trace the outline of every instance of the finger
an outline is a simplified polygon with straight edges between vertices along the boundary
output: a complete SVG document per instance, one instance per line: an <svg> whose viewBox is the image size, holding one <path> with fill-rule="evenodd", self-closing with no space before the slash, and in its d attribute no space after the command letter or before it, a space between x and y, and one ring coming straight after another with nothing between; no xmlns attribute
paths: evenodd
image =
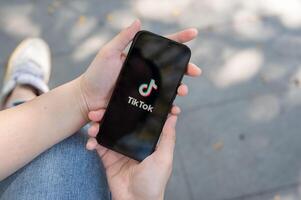
<svg viewBox="0 0 301 200"><path fill-rule="evenodd" d="M86 145L86 149L89 150L95 150L97 148L98 144L96 139L94 138L89 138L87 144Z"/></svg>
<svg viewBox="0 0 301 200"><path fill-rule="evenodd" d="M179 96L186 96L188 93L188 86L182 83L179 87L178 86L177 92Z"/></svg>
<svg viewBox="0 0 301 200"><path fill-rule="evenodd" d="M179 107L175 105L173 105L171 110L171 114L174 115L179 115L181 111L180 107Z"/></svg>
<svg viewBox="0 0 301 200"><path fill-rule="evenodd" d="M93 124L92 122L92 124L88 130L88 135L91 137L96 137L99 131L99 123L94 122Z"/></svg>
<svg viewBox="0 0 301 200"><path fill-rule="evenodd" d="M172 34L165 36L168 38L177 42L184 43L190 41L196 37L198 33L198 30L194 28L188 28L190 29L186 29L182 31Z"/></svg>
<svg viewBox="0 0 301 200"><path fill-rule="evenodd" d="M97 145L97 146L96 150L101 159L103 164L106 169L109 167L113 167L113 164L119 161L124 158L128 158L123 155L114 151L110 150L105 147L104 147L101 145Z"/></svg>
<svg viewBox="0 0 301 200"><path fill-rule="evenodd" d="M96 148L96 150L100 157L103 157L105 153L106 153L110 150L105 147L101 145L98 145Z"/></svg>
<svg viewBox="0 0 301 200"><path fill-rule="evenodd" d="M176 137L176 133L175 128L177 120L177 116L175 115L169 115L167 120L166 121L162 131L162 133L156 150L157 156L161 157L163 159L172 159L175 145Z"/></svg>
<svg viewBox="0 0 301 200"><path fill-rule="evenodd" d="M139 20L135 20L130 26L124 29L107 44L106 47L107 47L111 50L116 50L120 52L122 52L132 40L133 39L135 35L140 29L141 24Z"/></svg>
<svg viewBox="0 0 301 200"><path fill-rule="evenodd" d="M104 109L99 109L101 110L91 111L88 113L88 117L91 121L98 122L102 119L103 116L105 111Z"/></svg>
<svg viewBox="0 0 301 200"><path fill-rule="evenodd" d="M201 75L202 71L199 67L192 63L189 63L187 67L186 75L196 77L194 76L198 76Z"/></svg>

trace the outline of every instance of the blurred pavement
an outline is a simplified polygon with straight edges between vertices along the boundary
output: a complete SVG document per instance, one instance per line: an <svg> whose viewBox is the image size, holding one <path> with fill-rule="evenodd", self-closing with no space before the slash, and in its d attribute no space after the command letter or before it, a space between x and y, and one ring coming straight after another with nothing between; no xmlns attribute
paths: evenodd
<svg viewBox="0 0 301 200"><path fill-rule="evenodd" d="M3 75L4 63L9 54L22 39L29 36L40 36L49 43L53 53L53 71L50 84L52 88L70 80L82 73L89 64L97 51L103 44L136 18L140 18L144 29L161 34L171 33L187 27L198 27L200 34L195 41L188 43L193 52L192 61L203 68L203 76L197 79L187 78L183 81L188 84L190 93L188 97L176 99L182 110L178 125L175 165L172 177L167 190L166 199L175 200L291 200L301 199L300 179L301 175L301 33L301 0L254 0L250 1L236 0L139 0L133 1L115 0L111 1L97 0L82 1L78 0L0 0L0 71Z"/></svg>

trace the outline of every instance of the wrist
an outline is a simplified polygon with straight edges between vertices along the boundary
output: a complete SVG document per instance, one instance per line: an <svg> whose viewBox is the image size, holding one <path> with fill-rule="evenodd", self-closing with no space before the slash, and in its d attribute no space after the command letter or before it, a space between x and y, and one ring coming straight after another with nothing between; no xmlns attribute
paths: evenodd
<svg viewBox="0 0 301 200"><path fill-rule="evenodd" d="M85 94L84 95L84 90L82 82L82 76L81 76L72 81L74 93L75 94L75 98L77 101L77 105L79 110L80 110L82 118L87 122L90 120L88 118L89 108Z"/></svg>

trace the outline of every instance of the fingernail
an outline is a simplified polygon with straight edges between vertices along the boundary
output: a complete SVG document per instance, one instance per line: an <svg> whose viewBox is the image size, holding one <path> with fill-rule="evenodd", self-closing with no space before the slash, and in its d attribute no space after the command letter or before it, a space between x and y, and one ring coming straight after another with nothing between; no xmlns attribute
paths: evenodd
<svg viewBox="0 0 301 200"><path fill-rule="evenodd" d="M202 74L202 70L200 68L196 68L198 69L197 74L198 76Z"/></svg>
<svg viewBox="0 0 301 200"><path fill-rule="evenodd" d="M192 35L196 35L194 36L198 35L198 29L194 28L191 28Z"/></svg>

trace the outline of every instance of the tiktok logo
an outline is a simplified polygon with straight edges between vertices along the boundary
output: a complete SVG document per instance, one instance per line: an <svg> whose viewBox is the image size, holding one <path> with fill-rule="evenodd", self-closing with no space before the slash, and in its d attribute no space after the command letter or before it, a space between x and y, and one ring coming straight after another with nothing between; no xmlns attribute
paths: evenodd
<svg viewBox="0 0 301 200"><path fill-rule="evenodd" d="M139 91L140 95L144 96L145 97L149 96L151 94L152 90L153 89L157 90L158 87L157 86L155 83L155 80L153 79L152 78L149 84L145 83L141 84L139 88Z"/></svg>
<svg viewBox="0 0 301 200"><path fill-rule="evenodd" d="M154 107L151 105L149 105L144 102L133 97L129 96L128 98L128 102L126 103L130 104L130 105L149 112L153 112ZM158 87L157 86L154 79L151 79L150 83L149 84L145 83L141 84L138 89L140 94L141 95L145 97L149 96L154 88L156 91Z"/></svg>

